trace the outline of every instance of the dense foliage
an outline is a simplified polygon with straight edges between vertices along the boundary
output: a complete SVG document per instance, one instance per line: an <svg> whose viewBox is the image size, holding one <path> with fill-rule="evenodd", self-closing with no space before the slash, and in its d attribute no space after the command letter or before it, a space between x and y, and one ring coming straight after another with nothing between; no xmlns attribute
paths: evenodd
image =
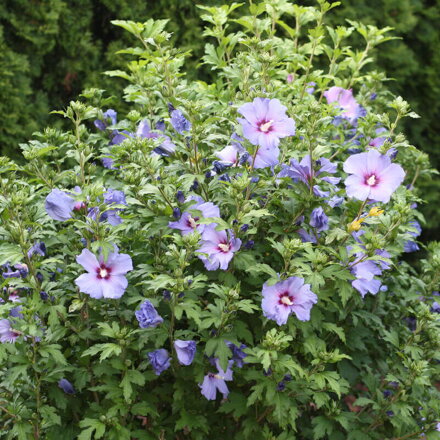
<svg viewBox="0 0 440 440"><path fill-rule="evenodd" d="M196 73L197 61L203 54L203 41L199 38L202 28L196 3L191 0L157 0L148 2L143 0L71 0L66 4L59 0L29 2L13 0L7 0L0 4L0 58L0 111L5 116L0 134L0 151L14 157L19 157L17 144L29 138L34 131L48 123L56 123L49 115L52 109L62 107L88 86L122 91L123 83L109 82L102 78L101 72L123 66L124 57L114 53L129 43L124 34L110 24L110 20L118 18L144 21L151 17L158 19L170 18L169 30L173 35L172 39L182 48L193 52L185 61L188 76L208 80L212 78L210 69L203 69ZM345 24L346 18L358 20L381 27L390 26L395 27L394 34L403 38L389 43L387 49L376 54L378 64L393 80L387 86L395 93L404 97L422 118L416 126L403 122L403 127L411 142L429 154L434 168L440 168L440 156L437 146L440 141L437 121L440 116L440 80L437 73L440 67L438 22L440 18L439 1L404 0L379 0L373 1L358 0L345 2L335 10L329 21L334 25ZM438 216L436 195L440 189L440 179L421 181L428 202L422 209L428 221L424 234L425 238L440 237L437 223L431 220ZM222 0L205 0L204 5L222 5ZM314 1L298 2L313 7ZM127 109L116 102L121 111Z"/></svg>
<svg viewBox="0 0 440 440"><path fill-rule="evenodd" d="M361 440L439 438L440 395L438 390L440 369L439 304L440 244L430 243L419 272L401 259L403 254L419 250L420 223L418 181L432 173L426 155L410 144L397 128L405 117L417 126L419 119L402 98L390 95L383 74L371 68L373 50L392 41L388 31L354 21L334 28L326 24L332 5L320 0L318 8L297 6L283 0L272 0L258 4L201 8L206 49L201 62L213 81L194 80L185 76L186 51L171 45L166 21L114 21L138 44L122 51L132 59L125 67L107 73L111 81L126 81L122 104L100 89L89 89L58 114L70 125L67 132L50 127L22 146L24 165L2 156L0 160L0 263L3 269L0 314L0 438L9 439L185 439L299 439Z"/></svg>

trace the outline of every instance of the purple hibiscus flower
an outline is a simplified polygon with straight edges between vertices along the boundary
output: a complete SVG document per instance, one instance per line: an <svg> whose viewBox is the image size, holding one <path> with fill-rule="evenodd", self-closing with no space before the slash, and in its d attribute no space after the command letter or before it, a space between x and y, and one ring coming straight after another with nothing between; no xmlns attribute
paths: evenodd
<svg viewBox="0 0 440 440"><path fill-rule="evenodd" d="M56 220L62 221L66 221L72 217L72 212L76 205L74 198L69 195L65 192L58 189L53 189L49 194L46 199L45 204L45 208L48 215L52 218Z"/></svg>
<svg viewBox="0 0 440 440"><path fill-rule="evenodd" d="M221 162L227 166L238 166L239 163L241 163L241 159L245 154L248 160L249 156L244 147L243 147L237 142L227 146L223 149L214 153L221 161Z"/></svg>
<svg viewBox="0 0 440 440"><path fill-rule="evenodd" d="M10 321L7 319L1 319L0 322L0 342L3 343L15 343L15 342L20 335L20 333L12 329Z"/></svg>
<svg viewBox="0 0 440 440"><path fill-rule="evenodd" d="M170 367L170 358L166 349L158 349L148 353L147 355L156 375L160 376L159 375Z"/></svg>
<svg viewBox="0 0 440 440"><path fill-rule="evenodd" d="M292 158L289 165L283 165L281 172L278 175L278 177L290 177L296 182L301 181L309 188L313 183L313 193L319 197L327 197L330 195L328 191L323 191L319 185L314 184L316 179L319 177L321 181L324 181L333 185L338 185L340 178L329 176L320 176L324 173L329 174L333 174L337 172L337 166L325 158L321 158L316 161L316 165L320 168L316 172L312 167L310 155L306 155L300 162Z"/></svg>
<svg viewBox="0 0 440 440"><path fill-rule="evenodd" d="M162 143L157 147L153 150L153 154L157 154L163 156L168 156L175 152L175 145L171 142L170 138L162 133L152 132L148 120L144 120L139 123L136 133L137 136L143 138L155 139L160 138L164 139ZM162 124L157 126L162 127Z"/></svg>
<svg viewBox="0 0 440 440"><path fill-rule="evenodd" d="M316 82L312 81L310 82L308 82L307 85L308 86L305 91L309 94L313 94L315 90Z"/></svg>
<svg viewBox="0 0 440 440"><path fill-rule="evenodd" d="M24 278L28 275L29 271L28 266L23 263L19 263L15 265L14 266L15 271L11 268L9 264L7 264L3 266L6 270L7 271L2 273L3 278L7 279L10 278Z"/></svg>
<svg viewBox="0 0 440 440"><path fill-rule="evenodd" d="M106 204L110 206L114 204L117 205L127 205L124 192L118 190L110 189L104 193L104 200ZM107 220L110 225L115 226L122 223L122 218L116 213L121 209L116 209L112 210L108 210L103 213L100 217L100 221Z"/></svg>
<svg viewBox="0 0 440 440"><path fill-rule="evenodd" d="M196 251L208 255L207 257L203 256L198 256L203 262L206 269L210 271L219 269L226 270L235 252L239 250L241 246L241 240L235 237L231 230L216 231L216 224L209 224L205 229L202 235L201 247Z"/></svg>
<svg viewBox="0 0 440 440"><path fill-rule="evenodd" d="M104 120L97 119L94 122L95 127L102 131L103 131L110 125L115 125L117 122L117 113L114 109L109 109L103 113Z"/></svg>
<svg viewBox="0 0 440 440"><path fill-rule="evenodd" d="M133 269L131 257L126 254L119 254L115 245L115 251L109 254L106 260L100 254L99 259L91 252L87 249L83 249L82 253L76 257L76 261L88 272L80 275L75 281L81 292L85 293L96 299L105 298L118 299L123 295L128 284L125 274Z"/></svg>
<svg viewBox="0 0 440 440"><path fill-rule="evenodd" d="M324 212L323 208L322 207L318 207L313 210L311 214L310 225L311 226L316 229L317 233L318 232L324 231L329 229L328 222L328 218Z"/></svg>
<svg viewBox="0 0 440 440"><path fill-rule="evenodd" d="M245 118L237 118L242 126L244 135L253 145L257 145L267 151L268 155L278 156L277 149L281 138L295 135L295 121L286 115L287 108L281 104L278 99L260 98L255 98L252 103L246 103L237 110Z"/></svg>
<svg viewBox="0 0 440 440"><path fill-rule="evenodd" d="M386 203L390 200L392 194L404 180L405 173L400 165L391 163L391 159L385 155L381 155L377 150L370 150L370 151L350 156L343 164L343 168L346 173L350 174L345 181L347 196L364 201L369 199Z"/></svg>
<svg viewBox="0 0 440 440"><path fill-rule="evenodd" d="M28 258L30 258L34 255L37 254L44 257L46 254L46 247L44 242L36 242L29 250L27 254L28 256Z"/></svg>
<svg viewBox="0 0 440 440"><path fill-rule="evenodd" d="M191 130L191 123L186 119L181 111L176 109L173 109L170 114L171 119L170 120L171 123L174 129L181 135Z"/></svg>
<svg viewBox="0 0 440 440"><path fill-rule="evenodd" d="M135 311L135 315L138 321L141 328L146 328L155 327L159 325L163 322L163 319L158 313L151 302L149 300L145 300L141 305L140 310Z"/></svg>
<svg viewBox="0 0 440 440"><path fill-rule="evenodd" d="M226 372L220 366L218 359L216 359L215 364L218 370L217 374L211 372L205 375L203 383L199 385L201 389L201 394L208 400L215 400L217 395L217 390L222 394L224 399L228 397L229 391L227 386L226 381L231 381L233 377L232 365L234 361L230 359Z"/></svg>
<svg viewBox="0 0 440 440"><path fill-rule="evenodd" d="M243 350L248 347L244 344L241 344L238 346L233 343L229 341L225 341L227 346L231 350L232 354L232 359L237 367L242 368L245 363L247 363L243 360L245 359L247 355Z"/></svg>
<svg viewBox="0 0 440 440"><path fill-rule="evenodd" d="M404 252L408 253L417 251L420 249L418 245L415 241L411 240L407 240L404 244ZM421 235L422 230L421 226L419 222L414 220L415 221L410 221L409 223L414 230L409 232L410 235L416 238L417 237Z"/></svg>
<svg viewBox="0 0 440 440"><path fill-rule="evenodd" d="M310 312L313 305L317 303L318 298L310 289L310 284L304 284L303 278L293 277L287 279L270 286L264 283L262 292L263 296L262 303L263 315L269 319L276 321L278 325L282 325L286 323L289 316L294 313L300 321L308 321L310 318Z"/></svg>
<svg viewBox="0 0 440 440"><path fill-rule="evenodd" d="M370 140L368 145L371 147L376 148L380 147L384 144L387 139L385 136L378 136ZM384 127L380 127L375 130L376 134L380 135L379 134L387 131Z"/></svg>
<svg viewBox="0 0 440 440"><path fill-rule="evenodd" d="M352 89L344 89L340 87L334 86L327 91L323 93L324 96L329 104L335 103L342 111L341 116L343 119L347 119L352 125L359 117L364 115L364 112L362 108L357 102L352 93Z"/></svg>
<svg viewBox="0 0 440 440"><path fill-rule="evenodd" d="M75 389L71 383L67 380L67 379L63 378L58 382L58 386L67 394L71 394L72 395L76 393Z"/></svg>
<svg viewBox="0 0 440 440"><path fill-rule="evenodd" d="M351 282L352 286L361 294L362 298L368 293L375 295L381 290L385 290L386 288L379 279L375 278L377 276L382 275L383 271L389 269L390 265L384 260L379 259L377 260L365 260L366 255L362 252L355 253L355 259L350 268L351 273L357 278ZM360 244L362 248L365 248L360 237L364 234L363 230L358 232L353 232L352 234L355 240ZM385 250L378 249L376 252L376 256L387 258L391 258L391 255ZM350 252L351 248L349 245L346 250Z"/></svg>
<svg viewBox="0 0 440 440"><path fill-rule="evenodd" d="M200 221L200 217L207 218L216 217L220 217L220 212L218 207L211 202L205 202L200 196L190 196L186 201L195 201L195 203L189 207L190 210L200 211L202 215L194 215L189 212L184 212L179 221L173 222L169 222L168 226L171 228L180 230L183 236L193 232L196 230L201 233L206 229L207 225L198 223Z"/></svg>
<svg viewBox="0 0 440 440"><path fill-rule="evenodd" d="M179 363L182 365L188 366L192 364L196 351L196 342L192 340L187 341L183 340L174 340L174 346L177 356Z"/></svg>

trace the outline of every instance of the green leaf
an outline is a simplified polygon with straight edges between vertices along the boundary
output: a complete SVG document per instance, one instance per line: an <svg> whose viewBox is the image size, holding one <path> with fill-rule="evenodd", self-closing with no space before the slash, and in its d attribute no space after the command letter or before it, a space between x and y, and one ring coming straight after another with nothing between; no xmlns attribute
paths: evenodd
<svg viewBox="0 0 440 440"><path fill-rule="evenodd" d="M20 246L10 243L2 243L0 246L0 266L4 265L8 263L12 265L19 263L23 260L23 254L21 250Z"/></svg>

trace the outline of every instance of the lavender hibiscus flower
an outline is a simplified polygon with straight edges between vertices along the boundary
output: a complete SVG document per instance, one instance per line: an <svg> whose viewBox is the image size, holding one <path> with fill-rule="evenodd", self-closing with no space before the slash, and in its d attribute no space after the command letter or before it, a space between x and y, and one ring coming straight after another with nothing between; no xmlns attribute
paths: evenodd
<svg viewBox="0 0 440 440"><path fill-rule="evenodd" d="M30 258L34 255L37 254L44 257L46 254L46 247L44 242L36 242L29 250L27 254L28 258Z"/></svg>
<svg viewBox="0 0 440 440"><path fill-rule="evenodd" d="M415 238L416 238L421 235L422 229L420 224L418 221L414 220L409 222L410 225L413 229L414 230L408 233ZM407 240L404 244L404 252L408 253L417 251L420 249L416 241L411 240Z"/></svg>
<svg viewBox="0 0 440 440"><path fill-rule="evenodd" d="M159 376L163 371L167 370L170 366L170 358L167 349L157 349L147 354L149 360L153 368L156 375Z"/></svg>
<svg viewBox="0 0 440 440"><path fill-rule="evenodd" d="M196 251L198 252L207 254L209 256L198 256L203 262L206 269L210 271L219 269L226 270L233 257L234 252L238 251L241 246L241 240L235 237L231 230L216 231L216 224L209 224L205 229L202 235L201 247Z"/></svg>
<svg viewBox="0 0 440 440"><path fill-rule="evenodd" d="M241 344L238 346L233 343L229 341L225 341L226 344L231 351L232 353L232 359L237 367L242 368L245 363L247 363L243 360L247 357L247 355L243 350L247 348L246 344Z"/></svg>
<svg viewBox="0 0 440 440"><path fill-rule="evenodd" d="M208 400L215 400L217 396L217 389L223 396L223 398L227 398L229 391L227 386L226 381L231 381L233 378L233 373L231 368L234 361L230 359L226 372L220 366L218 359L217 358L215 362L218 372L217 374L211 372L205 375L203 383L199 385L201 389L201 394Z"/></svg>
<svg viewBox="0 0 440 440"><path fill-rule="evenodd" d="M392 194L402 182L405 176L405 172L400 165L391 163L391 159L375 150L371 150L367 152L353 155L344 162L343 167L344 171L350 174L345 181L347 195L362 201L369 199L386 203L390 200Z"/></svg>
<svg viewBox="0 0 440 440"><path fill-rule="evenodd" d="M365 260L366 254L362 252L358 252L353 255L355 255L355 259L350 268L351 273L357 278L351 282L352 286L361 294L362 298L368 293L375 295L382 289L386 288L379 279L375 278L377 276L382 275L383 271L389 269L390 265L386 261L381 259L373 260ZM360 238L363 234L363 230L352 234L355 239L361 246L364 250L365 247ZM376 252L376 256L387 258L391 258L391 255L385 250L378 249ZM351 247L349 245L346 251L350 251Z"/></svg>
<svg viewBox="0 0 440 440"><path fill-rule="evenodd" d="M131 257L126 254L119 254L115 246L115 251L109 254L106 260L100 254L99 259L91 252L87 249L83 249L82 253L76 258L77 262L88 272L80 275L75 281L81 292L85 293L96 299L105 298L118 299L123 295L128 284L125 274L133 269Z"/></svg>
<svg viewBox="0 0 440 440"><path fill-rule="evenodd" d="M45 204L45 208L48 215L52 218L59 221L66 221L72 217L72 212L75 207L76 203L73 197L72 197L65 192L58 189L53 189L49 194L46 199Z"/></svg>
<svg viewBox="0 0 440 440"><path fill-rule="evenodd" d="M114 109L109 109L103 113L104 120L99 119L95 120L94 123L95 127L102 131L103 131L110 125L115 125L117 122L117 113Z"/></svg>
<svg viewBox="0 0 440 440"><path fill-rule="evenodd" d="M7 319L1 319L0 322L0 342L3 343L15 343L20 334L19 332L15 331L12 329L10 321Z"/></svg>
<svg viewBox="0 0 440 440"><path fill-rule="evenodd" d="M136 133L138 137L151 139L164 138L163 142L157 147L153 151L153 153L163 156L168 156L174 152L176 147L171 141L170 138L162 133L152 132L148 120L144 120L139 123ZM159 127L163 127L160 124Z"/></svg>
<svg viewBox="0 0 440 440"><path fill-rule="evenodd" d="M155 327L159 325L163 322L163 319L158 313L151 302L149 300L145 300L141 305L140 310L135 311L135 315L138 321L141 328L146 328Z"/></svg>
<svg viewBox="0 0 440 440"><path fill-rule="evenodd" d="M170 116L171 117L170 121L174 129L180 134L184 134L185 132L189 132L191 129L191 123L186 119L181 111L177 109L172 109Z"/></svg>
<svg viewBox="0 0 440 440"><path fill-rule="evenodd" d="M247 103L241 106L238 111L244 118L237 118L243 128L243 135L253 144L268 149L272 149L278 146L281 138L295 135L295 121L286 115L287 108L281 104L278 99L260 98L255 98L252 103Z"/></svg>
<svg viewBox="0 0 440 440"><path fill-rule="evenodd" d="M127 205L124 192L118 190L110 189L103 194L104 200L107 205ZM121 209L116 209L112 210L108 210L103 213L100 217L100 221L107 220L110 225L115 226L122 223L122 218L116 213Z"/></svg>
<svg viewBox="0 0 440 440"><path fill-rule="evenodd" d="M262 292L263 296L262 303L263 314L269 319L276 321L278 325L282 325L286 323L289 316L294 313L300 321L308 321L310 318L310 312L313 305L317 303L318 298L310 289L310 284L304 284L303 278L293 277L287 279L270 286L264 283Z"/></svg>
<svg viewBox="0 0 440 440"><path fill-rule="evenodd" d="M343 119L347 119L351 124L355 123L358 118L364 114L362 107L358 104L352 93L352 89L344 89L340 87L334 86L327 91L323 93L324 96L329 104L335 103L342 110L341 116Z"/></svg>
<svg viewBox="0 0 440 440"><path fill-rule="evenodd" d="M235 140L223 149L214 153L226 166L237 166L249 160L249 155L246 150L241 144L242 138L236 135L231 136Z"/></svg>
<svg viewBox="0 0 440 440"><path fill-rule="evenodd" d="M184 212L181 217L179 221L173 222L169 222L168 227L182 231L182 235L186 235L193 232L196 230L201 233L206 229L207 225L198 223L200 219L200 216L191 214L190 212ZM190 196L186 201L194 201L196 202L188 209L202 212L201 213L203 218L220 217L220 212L218 207L211 202L205 202L201 197L197 196Z"/></svg>
<svg viewBox="0 0 440 440"><path fill-rule="evenodd" d="M28 266L23 263L19 263L15 265L14 266L15 271L11 268L9 264L2 266L7 271L2 273L3 278L7 279L10 278L24 278L28 275L29 271Z"/></svg>
<svg viewBox="0 0 440 440"><path fill-rule="evenodd" d="M328 222L328 218L324 212L323 208L322 207L318 207L313 210L311 214L310 225L318 232L324 231L329 229Z"/></svg>
<svg viewBox="0 0 440 440"><path fill-rule="evenodd" d="M177 356L179 363L186 366L191 365L194 359L196 351L196 342L192 340L187 341L183 340L174 340L174 346Z"/></svg>
<svg viewBox="0 0 440 440"><path fill-rule="evenodd" d="M309 189L312 184L313 186L313 193L319 197L328 197L330 193L321 189L319 185L314 184L317 178L332 185L337 185L341 178L330 176L320 176L324 173L329 174L333 174L337 172L337 165L324 158L320 158L315 162L319 169L317 172L312 167L311 159L310 155L306 155L300 162L292 158L289 165L283 165L281 172L278 175L278 177L291 177L295 182L302 181Z"/></svg>

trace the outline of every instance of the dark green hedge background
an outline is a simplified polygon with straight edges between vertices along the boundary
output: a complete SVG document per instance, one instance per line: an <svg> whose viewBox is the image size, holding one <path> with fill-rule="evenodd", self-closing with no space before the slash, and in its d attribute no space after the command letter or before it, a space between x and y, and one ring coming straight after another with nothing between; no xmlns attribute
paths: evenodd
<svg viewBox="0 0 440 440"><path fill-rule="evenodd" d="M118 93L124 85L106 77L100 73L124 64L124 56L114 54L116 50L125 46L129 41L123 31L111 25L111 19L129 19L142 22L149 18L170 18L169 28L178 46L193 50L189 72L195 72L197 59L203 51L201 40L202 24L193 0L1 0L0 5L0 112L2 119L0 126L0 150L2 154L16 155L17 143L26 141L32 133L55 121L54 117L49 115L49 110L62 108L86 87L96 87L108 90L109 94ZM380 66L393 80L389 85L392 91L403 96L423 118L418 120L408 120L405 129L411 141L429 154L434 167L440 168L440 0L343 0L343 5L333 10L330 18L334 23L343 24L346 17L383 27L391 25L402 39L385 43L376 54ZM437 200L440 188L440 180L425 183L424 196L429 202L423 209L429 222L423 238L440 237L435 218L439 219L440 207ZM205 5L223 4L227 1L207 0L198 2ZM298 0L303 4L314 4L311 0ZM197 74L201 77L209 75L208 70Z"/></svg>

